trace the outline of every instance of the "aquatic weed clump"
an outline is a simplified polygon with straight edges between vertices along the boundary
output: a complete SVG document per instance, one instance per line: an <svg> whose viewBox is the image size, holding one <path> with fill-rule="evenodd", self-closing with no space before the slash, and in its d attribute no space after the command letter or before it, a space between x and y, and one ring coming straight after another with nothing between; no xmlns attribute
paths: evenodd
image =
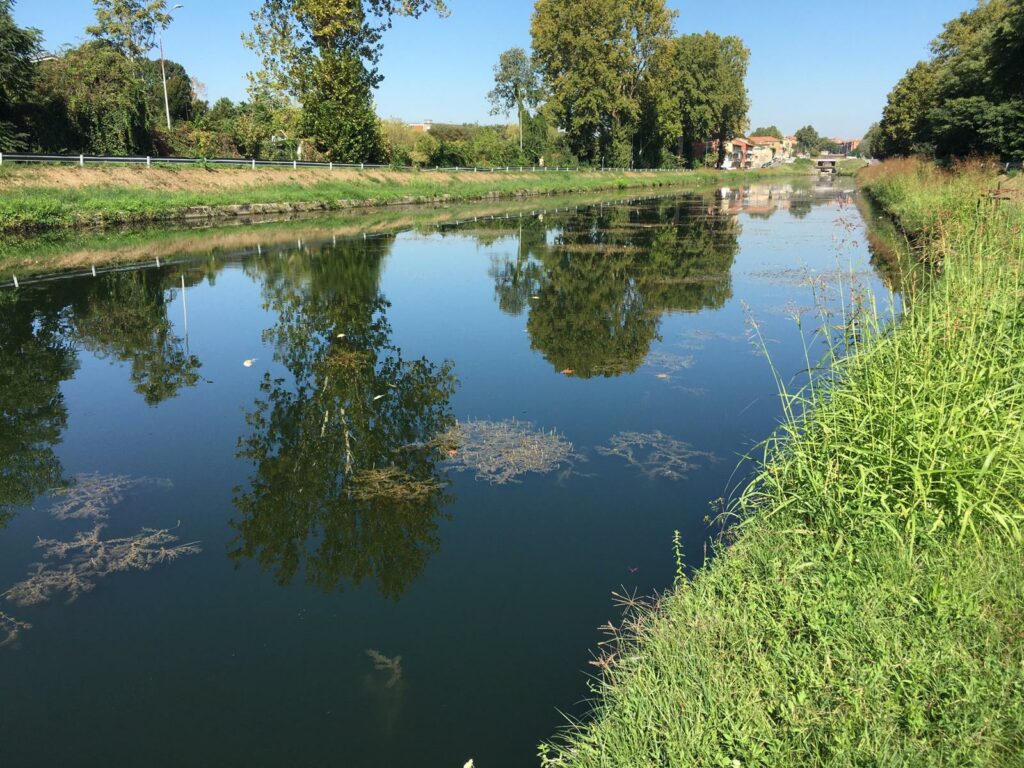
<svg viewBox="0 0 1024 768"><path fill-rule="evenodd" d="M444 452L453 468L458 471L473 471L477 480L498 484L517 482L517 478L528 473L547 474L572 463L576 456L573 444L553 430L549 431L537 428L531 423L511 419L502 421L489 421L485 420L460 422L438 439L438 446Z"/></svg>
<svg viewBox="0 0 1024 768"><path fill-rule="evenodd" d="M18 638L21 632L31 629L31 624L20 621L0 611L0 648L15 642Z"/></svg>
<svg viewBox="0 0 1024 768"><path fill-rule="evenodd" d="M70 486L55 489L49 493L58 500L50 509L52 516L59 520L76 520L81 519L106 520L109 509L124 500L125 494L128 490L148 483L169 488L172 484L170 480L156 478L136 477L125 475L107 475L97 472L90 474L78 474Z"/></svg>
<svg viewBox="0 0 1024 768"><path fill-rule="evenodd" d="M177 544L178 538L167 530L143 529L137 534L123 538L100 539L103 524L98 524L89 532L78 532L71 541L39 539L36 546L44 549L44 560L69 560L63 564L37 563L28 577L5 592L2 596L20 606L34 606L48 601L58 594L65 594L69 603L80 595L92 591L98 580L113 573L133 570L148 571L156 565L173 561L201 551L198 542Z"/></svg>
<svg viewBox="0 0 1024 768"><path fill-rule="evenodd" d="M699 458L714 459L713 453L695 450L691 445L657 431L646 433L624 431L612 436L607 446L598 446L597 452L606 456L613 456L625 459L628 464L638 469L645 475L652 478L663 478L671 480L681 480L690 472L700 466L692 461Z"/></svg>

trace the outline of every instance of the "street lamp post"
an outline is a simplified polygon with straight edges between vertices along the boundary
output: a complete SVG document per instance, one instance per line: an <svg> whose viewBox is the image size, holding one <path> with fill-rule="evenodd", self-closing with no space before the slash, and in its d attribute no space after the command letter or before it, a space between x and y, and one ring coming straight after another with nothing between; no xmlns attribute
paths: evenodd
<svg viewBox="0 0 1024 768"><path fill-rule="evenodd" d="M169 110L169 104L165 68L164 51L162 34L163 28L161 26L159 35L160 47L161 69L166 122L168 131L171 131L171 120ZM183 4L175 4L171 10L173 11L184 7Z"/></svg>

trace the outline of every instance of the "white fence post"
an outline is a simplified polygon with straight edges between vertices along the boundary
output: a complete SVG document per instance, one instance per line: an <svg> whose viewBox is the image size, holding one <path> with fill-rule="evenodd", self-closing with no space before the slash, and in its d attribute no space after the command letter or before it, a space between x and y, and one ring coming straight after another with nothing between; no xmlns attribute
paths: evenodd
<svg viewBox="0 0 1024 768"><path fill-rule="evenodd" d="M333 161L332 161L330 162L329 163L329 170L333 170Z"/></svg>
<svg viewBox="0 0 1024 768"><path fill-rule="evenodd" d="M361 162L360 165L360 170L364 170L365 168L364 163Z"/></svg>
<svg viewBox="0 0 1024 768"><path fill-rule="evenodd" d="M80 167L84 167L84 154L80 154L79 159L79 163Z"/></svg>
<svg viewBox="0 0 1024 768"><path fill-rule="evenodd" d="M0 152L0 165L2 165L3 161L3 154L4 153Z"/></svg>
<svg viewBox="0 0 1024 768"><path fill-rule="evenodd" d="M255 170L256 166L256 159L254 158L252 158L251 162L251 166L252 170Z"/></svg>
<svg viewBox="0 0 1024 768"><path fill-rule="evenodd" d="M146 167L149 168L151 167L151 160L150 156L147 156L146 159Z"/></svg>

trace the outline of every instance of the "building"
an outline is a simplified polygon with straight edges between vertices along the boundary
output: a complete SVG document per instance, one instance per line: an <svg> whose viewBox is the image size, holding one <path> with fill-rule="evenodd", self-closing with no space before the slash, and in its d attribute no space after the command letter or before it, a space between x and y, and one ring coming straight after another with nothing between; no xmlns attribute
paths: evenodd
<svg viewBox="0 0 1024 768"><path fill-rule="evenodd" d="M416 132L421 132L426 133L431 131L433 124L433 120L426 120L419 123L410 123L409 128Z"/></svg>
<svg viewBox="0 0 1024 768"><path fill-rule="evenodd" d="M751 164L753 168L758 168L772 162L777 159L781 160L784 156L783 141L772 136L752 136L748 139L751 145Z"/></svg>
<svg viewBox="0 0 1024 768"><path fill-rule="evenodd" d="M727 169L745 169L751 167L751 143L743 138L737 137L725 143L725 157L722 168ZM717 162L719 143L716 139L703 142L696 142L693 147L694 155L698 160L705 157L705 163L712 166Z"/></svg>

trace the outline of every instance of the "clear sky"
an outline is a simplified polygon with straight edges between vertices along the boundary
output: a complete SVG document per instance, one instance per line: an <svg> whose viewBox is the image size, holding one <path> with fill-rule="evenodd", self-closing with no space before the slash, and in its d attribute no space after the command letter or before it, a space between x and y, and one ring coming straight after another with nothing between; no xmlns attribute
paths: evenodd
<svg viewBox="0 0 1024 768"><path fill-rule="evenodd" d="M829 136L859 138L879 116L889 89L911 65L927 55L928 45L946 21L975 5L974 0L861 0L857 2L822 2L818 0L733 0L727 3L669 0L669 5L680 13L675 26L680 33L710 31L741 36L752 53L748 78L752 127L776 123L787 134L808 123ZM447 0L452 14L447 18L399 19L386 37L381 70L386 77L376 96L378 112L384 117L443 122L491 122L485 97L492 84L492 67L501 51L514 46L529 48L529 25L534 0ZM165 35L165 52L206 85L210 102L224 95L236 100L245 98L245 73L256 65L255 57L241 46L240 33L250 27L249 13L260 0L183 0L185 7L175 12L175 20ZM82 41L85 26L93 21L92 0L16 0L14 15L19 24L40 28L50 50Z"/></svg>

